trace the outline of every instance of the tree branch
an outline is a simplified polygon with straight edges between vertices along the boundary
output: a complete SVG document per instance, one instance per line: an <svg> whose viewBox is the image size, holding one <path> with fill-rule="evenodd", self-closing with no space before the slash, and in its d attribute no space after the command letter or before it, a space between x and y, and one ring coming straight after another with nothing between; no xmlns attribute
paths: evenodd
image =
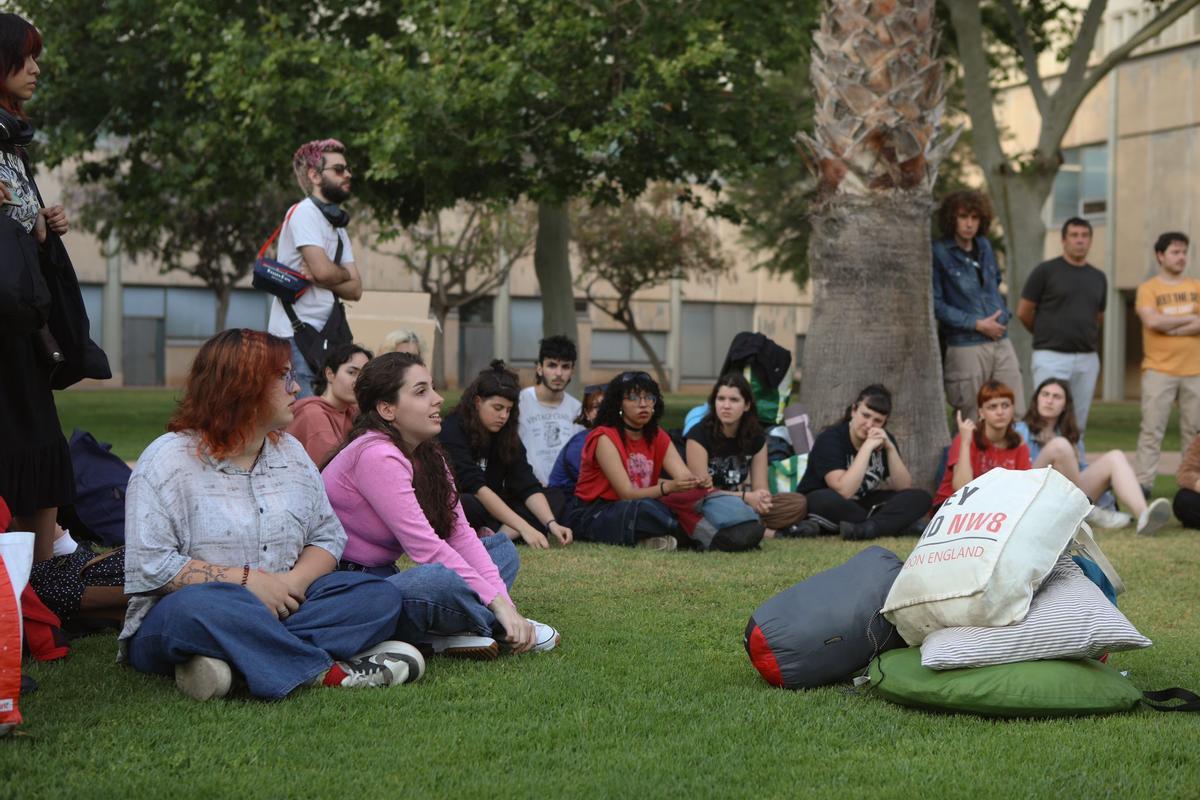
<svg viewBox="0 0 1200 800"><path fill-rule="evenodd" d="M989 80L989 68L983 36L983 24L978 0L942 0L950 11L952 24L955 30L963 78L965 102L972 127L976 156L987 178L1008 170L1008 160L1002 148L1000 135L994 112L994 99Z"/></svg>
<svg viewBox="0 0 1200 800"><path fill-rule="evenodd" d="M1011 29L1016 40L1023 68L1040 114L1045 115L1047 110L1047 96L1040 72L1037 53L1029 36L1026 23L1013 0L1001 0Z"/></svg>

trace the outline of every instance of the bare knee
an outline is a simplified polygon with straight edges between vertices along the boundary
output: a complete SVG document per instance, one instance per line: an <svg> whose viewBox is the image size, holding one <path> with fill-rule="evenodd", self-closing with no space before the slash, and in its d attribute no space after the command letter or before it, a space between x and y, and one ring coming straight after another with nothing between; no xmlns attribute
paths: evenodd
<svg viewBox="0 0 1200 800"><path fill-rule="evenodd" d="M1074 446L1064 437L1059 436L1052 439L1041 448L1053 458L1073 457L1075 452Z"/></svg>

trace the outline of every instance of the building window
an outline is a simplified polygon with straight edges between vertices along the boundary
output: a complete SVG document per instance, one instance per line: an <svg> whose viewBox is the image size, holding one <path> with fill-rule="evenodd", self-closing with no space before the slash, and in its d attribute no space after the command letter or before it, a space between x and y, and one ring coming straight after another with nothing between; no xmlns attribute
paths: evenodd
<svg viewBox="0 0 1200 800"><path fill-rule="evenodd" d="M594 330L591 338L592 364L621 364L648 365L650 361L642 347L628 331ZM666 332L642 332L659 360L665 362L666 354Z"/></svg>
<svg viewBox="0 0 1200 800"><path fill-rule="evenodd" d="M753 330L753 305L747 304L684 302L682 309L682 364L681 375L684 380L716 380L723 364L731 342L738 332Z"/></svg>
<svg viewBox="0 0 1200 800"><path fill-rule="evenodd" d="M1106 144L1063 150L1064 161L1055 179L1053 193L1053 224L1059 224L1071 217L1080 217L1092 219L1102 219L1106 216L1107 204L1108 154Z"/></svg>
<svg viewBox="0 0 1200 800"><path fill-rule="evenodd" d="M542 335L542 306L540 298L512 298L510 309L510 356L513 363L534 364L536 360Z"/></svg>

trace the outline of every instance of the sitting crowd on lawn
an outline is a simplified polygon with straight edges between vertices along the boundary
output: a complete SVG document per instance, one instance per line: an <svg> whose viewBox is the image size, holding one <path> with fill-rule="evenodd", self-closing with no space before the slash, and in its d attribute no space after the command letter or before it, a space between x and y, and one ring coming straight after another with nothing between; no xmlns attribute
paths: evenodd
<svg viewBox="0 0 1200 800"><path fill-rule="evenodd" d="M1069 219L1063 228L1064 256L1036 267L1023 290L1017 317L1034 332L1033 374L1039 385L1023 415L1023 385L1006 329L1008 316L986 230L991 213L982 194L951 194L938 214L946 235L934 245L934 307L944 336L946 393L959 424L936 496L915 481L888 421L904 412L885 385L873 382L835 409L810 409L815 420L841 417L800 448L783 424L793 380L790 353L760 333L738 333L705 403L689 412L682 431L666 430L663 388L645 371L628 371L585 389L582 401L568 393L579 353L565 335L541 340L532 385L523 388L516 372L497 360L472 380L453 409L444 409L414 333L398 330L383 342L378 356L358 344L334 345L317 364L290 334L304 324L321 330L361 288L338 203L348 196L350 174L341 144L329 139L302 146L294 163L314 202L298 205L279 252L315 283L294 308L274 305L269 332L231 328L205 341L191 365L182 398L163 435L145 448L127 484L123 565L126 606L119 656L139 671L172 676L185 695L200 699L224 696L239 682L255 697L280 698L303 686L395 686L420 679L431 653L482 658L553 650L562 639L553 626L525 617L514 598L522 546L545 550L581 541L657 550L753 550L763 539L837 535L852 542L920 532L931 511L962 486L995 467L1022 470L1053 465L1095 503L1089 519L1096 527L1135 527L1149 536L1170 522L1168 501L1150 498L1145 470L1156 466L1163 413L1178 393L1188 426L1200 421L1189 380L1200 373L1200 288L1181 276L1188 237L1167 232L1154 244L1161 275L1138 307L1149 337L1138 471L1116 450L1084 462L1084 435L1095 379L1097 332L1106 296L1105 276L1085 262L1092 229L1085 220ZM60 531L50 550L47 508L1 483L22 524L37 533L32 585L62 618L110 599L118 579L85 585L92 559ZM1174 513L1187 525L1200 525L1200 438L1193 438L1184 459ZM782 464L791 466L795 481L781 487Z"/></svg>

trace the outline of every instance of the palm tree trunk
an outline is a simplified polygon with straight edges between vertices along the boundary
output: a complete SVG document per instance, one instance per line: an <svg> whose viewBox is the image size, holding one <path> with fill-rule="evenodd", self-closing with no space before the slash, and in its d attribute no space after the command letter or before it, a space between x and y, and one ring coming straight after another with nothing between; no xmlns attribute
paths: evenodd
<svg viewBox="0 0 1200 800"><path fill-rule="evenodd" d="M914 202L913 196L897 195L867 197L835 196L814 217L808 262L813 265L813 314L805 349L800 397L820 428L836 422L861 389L873 383L882 383L893 392L893 411L888 423L917 487L932 488L940 477L936 470L949 439L943 395L942 370L933 322L929 226L930 202Z"/></svg>

